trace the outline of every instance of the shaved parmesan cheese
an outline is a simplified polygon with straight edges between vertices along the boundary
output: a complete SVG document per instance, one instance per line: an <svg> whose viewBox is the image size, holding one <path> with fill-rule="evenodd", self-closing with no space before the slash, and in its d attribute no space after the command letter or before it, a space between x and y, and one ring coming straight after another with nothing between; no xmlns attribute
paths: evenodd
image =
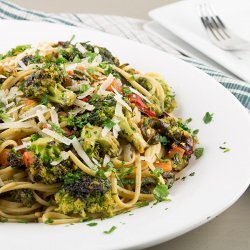
<svg viewBox="0 0 250 250"><path fill-rule="evenodd" d="M57 165L63 161L67 159L68 159L69 155L68 152L64 151L63 150L60 154L60 159L59 160L50 162L50 164L54 166Z"/></svg>
<svg viewBox="0 0 250 250"><path fill-rule="evenodd" d="M90 65L90 66L94 67L99 65L102 61L102 57L99 53L94 59Z"/></svg>
<svg viewBox="0 0 250 250"><path fill-rule="evenodd" d="M74 148L78 154L87 165L89 167L93 169L94 168L94 164L93 163L86 153L82 148L81 144L79 142L76 137L72 140L72 144Z"/></svg>
<svg viewBox="0 0 250 250"><path fill-rule="evenodd" d="M83 54L87 51L85 47L84 47L79 43L78 43L74 46Z"/></svg>
<svg viewBox="0 0 250 250"><path fill-rule="evenodd" d="M125 161L128 162L132 160L132 157L131 144L128 144L124 146L123 156Z"/></svg>
<svg viewBox="0 0 250 250"><path fill-rule="evenodd" d="M57 124L55 125L59 126L59 121L57 113L55 110L55 107L53 107L50 109L51 119L52 123Z"/></svg>
<svg viewBox="0 0 250 250"><path fill-rule="evenodd" d="M98 47L94 47L94 52L97 54L99 54L99 48Z"/></svg>
<svg viewBox="0 0 250 250"><path fill-rule="evenodd" d="M122 105L118 102L116 103L115 112L115 116L120 117L124 117L124 115L122 109Z"/></svg>
<svg viewBox="0 0 250 250"><path fill-rule="evenodd" d="M34 123L28 122L22 122L18 121L16 122L12 122L0 123L0 130L2 130L12 128L29 128L34 126Z"/></svg>
<svg viewBox="0 0 250 250"><path fill-rule="evenodd" d="M37 109L36 114L39 120L39 122L46 123L47 123L47 121L43 114L44 113L40 110L38 110Z"/></svg>
<svg viewBox="0 0 250 250"><path fill-rule="evenodd" d="M92 160L97 166L101 167L101 164L94 158L92 158Z"/></svg>
<svg viewBox="0 0 250 250"><path fill-rule="evenodd" d="M86 110L91 111L95 109L95 106L88 104L88 103L77 99L77 100L74 101L74 103L75 105L80 107Z"/></svg>
<svg viewBox="0 0 250 250"><path fill-rule="evenodd" d="M64 144L69 145L71 144L71 140L67 138L66 137L59 134L54 131L53 131L49 129L45 128L40 131L42 132L47 135L48 135L53 138L63 143Z"/></svg>
<svg viewBox="0 0 250 250"><path fill-rule="evenodd" d="M138 91L135 89L131 87L129 87L130 91L135 94L136 94L149 103L152 104L152 102L146 97Z"/></svg>
<svg viewBox="0 0 250 250"><path fill-rule="evenodd" d="M102 130L102 134L101 132L102 137L105 137L111 129L112 128L104 127Z"/></svg>
<svg viewBox="0 0 250 250"><path fill-rule="evenodd" d="M13 102L10 103L5 106L6 108L7 109L13 106L14 105L16 104Z"/></svg>
<svg viewBox="0 0 250 250"><path fill-rule="evenodd" d="M25 70L27 67L21 59L18 63L23 70Z"/></svg>
<svg viewBox="0 0 250 250"><path fill-rule="evenodd" d="M42 104L38 105L29 109L29 110L22 114L21 117L24 118L32 115L36 115L36 111L39 110L44 111L48 111L49 109L44 105L40 105Z"/></svg>
<svg viewBox="0 0 250 250"><path fill-rule="evenodd" d="M132 112L132 110L130 106L122 99L121 95L116 95L115 94L114 99L118 102L128 110L131 112Z"/></svg>
<svg viewBox="0 0 250 250"><path fill-rule="evenodd" d="M9 110L6 114L10 114L20 109L25 106L25 104L21 104L23 105L20 105Z"/></svg>
<svg viewBox="0 0 250 250"><path fill-rule="evenodd" d="M26 148L31 145L31 144L30 140L29 142L23 142L23 144L15 147L13 148L17 151L21 149Z"/></svg>
<svg viewBox="0 0 250 250"><path fill-rule="evenodd" d="M105 166L109 163L107 162L110 162L110 156L106 154L105 154L103 162L103 166Z"/></svg>
<svg viewBox="0 0 250 250"><path fill-rule="evenodd" d="M105 91L110 85L114 80L115 79L113 75L111 74L109 74L107 78L101 85L98 91L98 94L103 94L104 92L104 95L106 91Z"/></svg>
<svg viewBox="0 0 250 250"><path fill-rule="evenodd" d="M113 135L116 137L114 138L118 138L119 131L121 130L120 126L116 124L113 128Z"/></svg>

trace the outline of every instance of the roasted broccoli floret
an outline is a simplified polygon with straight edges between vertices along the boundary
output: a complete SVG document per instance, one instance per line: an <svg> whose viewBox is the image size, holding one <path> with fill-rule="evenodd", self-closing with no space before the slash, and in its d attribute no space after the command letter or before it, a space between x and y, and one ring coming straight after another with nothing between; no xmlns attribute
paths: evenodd
<svg viewBox="0 0 250 250"><path fill-rule="evenodd" d="M57 192L55 196L55 200L59 207L56 210L64 214L80 214L84 217L88 216L88 214L98 214L103 217L111 217L113 214L113 210L115 203L112 197L111 191L111 187L110 182L106 179L102 179L99 177L93 177L89 175L85 174L81 172L77 172L66 175L64 179L64 183L61 189Z"/></svg>
<svg viewBox="0 0 250 250"><path fill-rule="evenodd" d="M29 45L19 45L17 46L14 48L13 48L5 54L2 58L3 59L7 57L10 57L15 56L21 53L27 49L32 47Z"/></svg>
<svg viewBox="0 0 250 250"><path fill-rule="evenodd" d="M124 138L131 143L132 143L135 148L141 153L143 153L145 149L148 145L139 131L138 127L133 123L129 117L119 117L119 125L121 129L121 130L119 133L120 136Z"/></svg>
<svg viewBox="0 0 250 250"><path fill-rule="evenodd" d="M20 189L18 190L13 190L9 192L6 193L4 198L10 201L15 202L21 203L23 206L30 207L35 203L35 200L33 195L32 190L28 189Z"/></svg>
<svg viewBox="0 0 250 250"><path fill-rule="evenodd" d="M23 155L25 165L28 173L30 177L33 181L40 182L48 184L54 183L62 181L65 175L69 172L71 172L76 168L69 159L60 161L61 159L61 155L60 153L63 149L63 145L55 141L51 138L40 138L34 141L33 141L30 147L30 150L25 152Z"/></svg>
<svg viewBox="0 0 250 250"><path fill-rule="evenodd" d="M103 126L107 119L112 119L114 115L115 111L116 102L113 96L114 95L109 95L102 99L98 96L93 96L90 101L90 105L91 104L95 106L95 110L89 114L88 120L92 125Z"/></svg>
<svg viewBox="0 0 250 250"><path fill-rule="evenodd" d="M48 100L52 102L56 103L62 106L72 106L77 96L72 91L65 88L62 85L64 81L64 75L62 69L58 66L53 64L49 64L51 65L39 69L36 71L29 77L25 80L22 86L23 91L25 96L40 100L46 96L47 96Z"/></svg>
<svg viewBox="0 0 250 250"><path fill-rule="evenodd" d="M80 44L87 49L85 50L89 50L88 51L93 53L95 52L95 48L99 50L99 54L102 56L102 61L107 63L114 64L117 66L119 66L119 59L113 56L111 52L107 49L103 47L95 46L93 46L87 43L82 43ZM86 53L87 55L89 54L87 53Z"/></svg>
<svg viewBox="0 0 250 250"><path fill-rule="evenodd" d="M171 93L171 90L169 86L166 82L161 79L157 79L155 80L159 81L164 91L165 96L164 101L164 108L167 113L171 113L176 107L176 102L175 97L173 93Z"/></svg>
<svg viewBox="0 0 250 250"><path fill-rule="evenodd" d="M118 155L119 151L119 143L114 136L113 136L110 131L104 138L102 135L102 128L88 124L82 130L81 136L82 140L82 146L84 150L91 158L95 158L97 160L102 163L105 154L107 154L111 157L114 157Z"/></svg>
<svg viewBox="0 0 250 250"><path fill-rule="evenodd" d="M25 167L22 154L19 153L13 150L11 150L8 155L8 159L9 165L13 168L17 169L21 169L25 168Z"/></svg>

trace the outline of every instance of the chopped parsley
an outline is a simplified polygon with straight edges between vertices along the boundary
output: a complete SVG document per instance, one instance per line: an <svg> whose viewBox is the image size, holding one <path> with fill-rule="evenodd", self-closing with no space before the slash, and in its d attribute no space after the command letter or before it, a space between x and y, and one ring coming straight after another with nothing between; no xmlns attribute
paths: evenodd
<svg viewBox="0 0 250 250"><path fill-rule="evenodd" d="M115 125L116 124L113 120L109 119L108 119L104 122L104 126L108 128L108 129L112 129Z"/></svg>
<svg viewBox="0 0 250 250"><path fill-rule="evenodd" d="M64 184L69 185L67 184L72 184L74 183L81 178L80 174L78 173L67 173L64 178Z"/></svg>
<svg viewBox="0 0 250 250"><path fill-rule="evenodd" d="M166 136L160 136L160 142L162 145L166 145L170 143L168 142L170 142Z"/></svg>
<svg viewBox="0 0 250 250"><path fill-rule="evenodd" d="M46 106L49 102L49 100L48 95L47 95L43 96L43 98L41 100L41 104Z"/></svg>
<svg viewBox="0 0 250 250"><path fill-rule="evenodd" d="M187 176L185 176L180 179L183 181L185 181L186 177Z"/></svg>
<svg viewBox="0 0 250 250"><path fill-rule="evenodd" d="M167 185L163 184L159 184L159 182L155 188L154 188L153 192L155 199L159 202L168 200L167 199L168 194L169 194Z"/></svg>
<svg viewBox="0 0 250 250"><path fill-rule="evenodd" d="M192 134L195 136L199 133L199 129L197 129L193 131Z"/></svg>
<svg viewBox="0 0 250 250"><path fill-rule="evenodd" d="M193 172L188 175L190 176L194 176L195 174L195 172Z"/></svg>
<svg viewBox="0 0 250 250"><path fill-rule="evenodd" d="M130 89L128 87L124 86L123 89L123 93L126 95L128 95L132 93Z"/></svg>
<svg viewBox="0 0 250 250"><path fill-rule="evenodd" d="M176 166L180 161L179 156L179 154L177 153L175 153L173 157L173 161Z"/></svg>
<svg viewBox="0 0 250 250"><path fill-rule="evenodd" d="M109 230L103 232L103 233L108 234L110 234L116 230L118 228L116 226L112 226Z"/></svg>
<svg viewBox="0 0 250 250"><path fill-rule="evenodd" d="M93 227L98 225L98 223L94 222L86 224L88 226Z"/></svg>
<svg viewBox="0 0 250 250"><path fill-rule="evenodd" d="M191 122L192 120L192 118L188 118L185 122L187 124Z"/></svg>
<svg viewBox="0 0 250 250"><path fill-rule="evenodd" d="M51 122L50 125L51 125L51 129L57 133L60 134L64 134L64 130L63 130L57 125L56 124Z"/></svg>
<svg viewBox="0 0 250 250"><path fill-rule="evenodd" d="M95 68L93 67L88 67L87 70L88 74L92 75L95 71Z"/></svg>
<svg viewBox="0 0 250 250"><path fill-rule="evenodd" d="M203 118L204 123L206 124L210 123L213 119L213 115L215 114L207 112L206 112Z"/></svg>
<svg viewBox="0 0 250 250"><path fill-rule="evenodd" d="M226 147L220 146L219 148L223 150L224 153L231 151L229 150L231 149Z"/></svg>
<svg viewBox="0 0 250 250"><path fill-rule="evenodd" d="M81 84L80 88L79 89L79 93L83 93L87 91L89 89L89 85L87 84Z"/></svg>
<svg viewBox="0 0 250 250"><path fill-rule="evenodd" d="M163 172L163 169L161 168L157 168L153 170L152 173L154 176L159 177L160 177Z"/></svg>
<svg viewBox="0 0 250 250"><path fill-rule="evenodd" d="M204 152L204 148L197 148L194 150L194 154L196 158L197 159L198 159L202 156Z"/></svg>
<svg viewBox="0 0 250 250"><path fill-rule="evenodd" d="M140 202L136 203L136 206L139 207L144 207L149 205L151 203L148 201L142 201L144 202Z"/></svg>
<svg viewBox="0 0 250 250"><path fill-rule="evenodd" d="M55 221L51 218L48 218L45 222L45 224L51 224Z"/></svg>

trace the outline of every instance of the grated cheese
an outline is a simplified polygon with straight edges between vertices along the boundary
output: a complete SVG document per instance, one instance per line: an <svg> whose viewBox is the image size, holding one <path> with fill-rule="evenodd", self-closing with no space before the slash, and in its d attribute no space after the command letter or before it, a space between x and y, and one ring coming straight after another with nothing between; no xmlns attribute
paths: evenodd
<svg viewBox="0 0 250 250"><path fill-rule="evenodd" d="M55 111L55 107L53 107L50 109L51 119L52 123L57 124L55 125L59 126L59 121L57 112Z"/></svg>
<svg viewBox="0 0 250 250"><path fill-rule="evenodd" d="M135 94L136 94L149 103L152 104L152 102L146 97L138 91L135 89L131 87L129 87L130 91Z"/></svg>
<svg viewBox="0 0 250 250"><path fill-rule="evenodd" d="M47 128L45 128L41 130L41 132L59 141L63 143L63 144L70 145L72 141L64 136L61 135L57 133L56 132L51 130Z"/></svg>
<svg viewBox="0 0 250 250"><path fill-rule="evenodd" d="M106 154L105 154L103 162L103 166L105 166L109 163L107 162L110 162L110 156Z"/></svg>
<svg viewBox="0 0 250 250"><path fill-rule="evenodd" d="M30 140L29 142L22 142L24 143L18 146L17 146L13 148L17 151L21 149L26 148L31 145L31 144Z"/></svg>
<svg viewBox="0 0 250 250"><path fill-rule="evenodd" d="M82 148L81 144L79 142L76 137L72 140L72 144L74 148L78 154L87 165L89 167L92 169L95 167L93 163L86 153Z"/></svg>
<svg viewBox="0 0 250 250"><path fill-rule="evenodd" d="M75 105L80 107L84 109L89 111L93 111L95 108L95 106L88 104L88 103L77 99L77 100L74 101L74 103Z"/></svg>

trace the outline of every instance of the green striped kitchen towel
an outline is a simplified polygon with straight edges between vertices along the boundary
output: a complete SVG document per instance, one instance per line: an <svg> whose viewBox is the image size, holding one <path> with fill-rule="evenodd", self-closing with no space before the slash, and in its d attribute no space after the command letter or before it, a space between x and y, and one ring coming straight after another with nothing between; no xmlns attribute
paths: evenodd
<svg viewBox="0 0 250 250"><path fill-rule="evenodd" d="M205 72L214 78L226 88L250 111L250 84L231 77L211 67L204 64L193 58L183 56L177 51L164 42L162 39L150 35L142 28L146 21L127 17L105 15L83 14L67 14L63 13L55 14L26 9L7 1L0 0L0 19L11 19L20 20L41 21L81 27L89 29L94 29L120 36L155 47L166 52L171 53L185 61L192 64L201 70Z"/></svg>

